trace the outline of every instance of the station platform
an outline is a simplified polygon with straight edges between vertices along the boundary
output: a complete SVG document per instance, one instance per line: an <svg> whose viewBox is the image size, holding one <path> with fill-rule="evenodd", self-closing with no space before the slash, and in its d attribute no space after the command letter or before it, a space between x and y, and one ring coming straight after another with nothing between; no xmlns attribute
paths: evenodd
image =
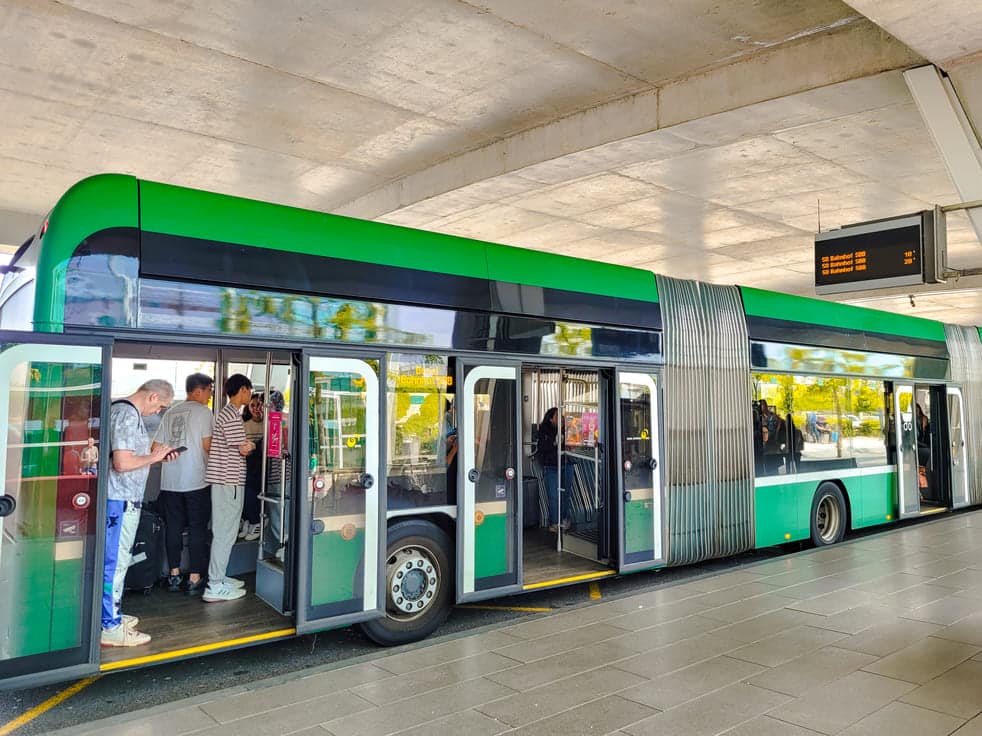
<svg viewBox="0 0 982 736"><path fill-rule="evenodd" d="M968 736L982 732L982 510L951 515L694 579L484 630L379 652L344 666L264 681L56 732L108 736L246 736L293 734L308 736L498 734L684 734L745 736L837 734L956 734Z"/></svg>

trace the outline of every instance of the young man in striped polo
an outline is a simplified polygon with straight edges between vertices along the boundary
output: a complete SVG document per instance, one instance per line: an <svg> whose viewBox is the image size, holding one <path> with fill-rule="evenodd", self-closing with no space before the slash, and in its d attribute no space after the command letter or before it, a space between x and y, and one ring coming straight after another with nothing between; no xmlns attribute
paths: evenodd
<svg viewBox="0 0 982 736"><path fill-rule="evenodd" d="M225 381L224 390L227 402L215 420L208 457L205 481L211 485L212 525L213 535L208 573L209 581L202 597L205 602L217 602L233 600L245 596L244 584L240 580L227 576L227 569L232 547L236 539L243 507L246 477L246 457L256 450L256 445L247 439L242 418L242 408L249 403L252 393L252 382L243 374L234 374Z"/></svg>

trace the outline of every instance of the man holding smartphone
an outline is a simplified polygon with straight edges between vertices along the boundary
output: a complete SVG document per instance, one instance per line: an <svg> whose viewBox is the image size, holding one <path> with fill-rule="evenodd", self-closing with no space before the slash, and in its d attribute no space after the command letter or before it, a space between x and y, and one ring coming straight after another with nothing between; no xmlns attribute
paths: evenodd
<svg viewBox="0 0 982 736"><path fill-rule="evenodd" d="M205 586L204 576L209 560L207 541L208 526L211 518L211 493L209 484L205 480L207 455L211 445L213 415L209 407L214 391L214 379L202 373L193 373L186 378L187 399L168 410L164 415L154 441L182 450L173 461L162 466L159 503L165 521L165 543L169 566L168 587L171 592L179 592L182 588L181 560L184 528L188 528L189 556L187 592L191 596L201 594Z"/></svg>

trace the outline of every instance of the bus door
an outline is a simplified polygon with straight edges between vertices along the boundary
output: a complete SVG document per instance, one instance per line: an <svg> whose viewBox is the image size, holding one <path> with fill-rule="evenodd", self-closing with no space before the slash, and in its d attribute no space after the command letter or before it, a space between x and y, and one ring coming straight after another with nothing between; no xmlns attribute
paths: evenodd
<svg viewBox="0 0 982 736"><path fill-rule="evenodd" d="M617 371L617 384L616 421L620 436L618 460L620 468L618 514L619 543L618 568L620 572L649 568L664 561L662 515L663 509L659 430L659 395L657 374Z"/></svg>
<svg viewBox="0 0 982 736"><path fill-rule="evenodd" d="M521 507L519 491L521 465L519 423L520 412L517 365L470 365L460 361L458 386L462 386L458 407L458 479L457 560L457 602L478 600L521 589Z"/></svg>
<svg viewBox="0 0 982 736"><path fill-rule="evenodd" d="M229 564L230 573L256 571L256 595L280 613L289 613L294 606L291 570L294 564L292 488L294 473L296 433L290 423L296 412L292 399L297 394L294 384L299 372L292 352L236 348L222 348L218 375L225 378L234 373L246 375L253 384L253 397L244 409L244 418L251 419L246 425L247 437L257 444L257 450L247 457L246 503L243 509L243 519L258 518L257 530L250 530L233 548Z"/></svg>
<svg viewBox="0 0 982 736"><path fill-rule="evenodd" d="M947 387L947 396L948 440L950 462L951 494L951 502L952 508L960 508L969 504L969 495L966 446L963 419L963 402L961 390L955 387Z"/></svg>
<svg viewBox="0 0 982 736"><path fill-rule="evenodd" d="M19 688L85 676L98 671L105 504L96 502L105 496L109 455L102 417L108 417L111 342L0 331L0 573L0 688ZM90 439L99 453L97 461L88 449Z"/></svg>
<svg viewBox="0 0 982 736"><path fill-rule="evenodd" d="M898 514L899 518L909 518L920 514L920 478L915 418L914 386L909 384L897 384L894 388L894 409L897 455L897 484Z"/></svg>
<svg viewBox="0 0 982 736"><path fill-rule="evenodd" d="M385 483L381 473L380 440L382 427L379 388L381 360L330 356L304 353L300 398L293 404L306 410L298 464L300 503L297 578L297 631L303 633L384 616L381 563L384 559Z"/></svg>

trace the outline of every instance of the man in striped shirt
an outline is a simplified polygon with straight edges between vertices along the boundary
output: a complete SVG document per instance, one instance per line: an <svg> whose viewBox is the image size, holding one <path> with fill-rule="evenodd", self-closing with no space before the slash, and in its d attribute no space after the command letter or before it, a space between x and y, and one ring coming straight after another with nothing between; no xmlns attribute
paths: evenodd
<svg viewBox="0 0 982 736"><path fill-rule="evenodd" d="M214 424L206 471L205 482L211 484L212 524L213 537L208 572L209 581L202 597L207 603L233 600L245 596L244 583L226 574L232 547L236 539L243 507L246 476L246 457L256 450L256 445L247 439L242 418L242 408L249 403L252 393L252 382L243 374L234 374L225 381L224 390L228 402L219 413Z"/></svg>

